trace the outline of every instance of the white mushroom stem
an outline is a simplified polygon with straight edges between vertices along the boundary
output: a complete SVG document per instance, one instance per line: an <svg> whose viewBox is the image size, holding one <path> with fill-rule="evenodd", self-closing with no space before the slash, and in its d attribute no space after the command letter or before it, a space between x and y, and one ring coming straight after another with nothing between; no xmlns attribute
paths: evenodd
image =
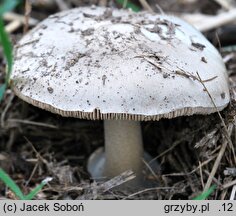
<svg viewBox="0 0 236 216"><path fill-rule="evenodd" d="M105 172L104 174L108 177L113 177L119 175L123 172L128 170L132 170L136 175L136 179L139 180L141 176L143 164L142 162L143 154L144 154L141 129L140 122L136 121L118 120L104 120L105 142L105 158L106 156Z"/></svg>

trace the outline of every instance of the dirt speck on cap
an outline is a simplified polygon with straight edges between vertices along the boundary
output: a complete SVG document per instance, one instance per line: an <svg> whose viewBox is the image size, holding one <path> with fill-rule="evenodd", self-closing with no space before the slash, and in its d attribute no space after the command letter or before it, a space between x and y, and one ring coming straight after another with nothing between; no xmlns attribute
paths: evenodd
<svg viewBox="0 0 236 216"><path fill-rule="evenodd" d="M224 99L225 99L225 92L222 92L221 94L221 98Z"/></svg>
<svg viewBox="0 0 236 216"><path fill-rule="evenodd" d="M200 43L196 42L192 42L191 46L192 45L195 49L196 48L201 51L203 51L206 46Z"/></svg>
<svg viewBox="0 0 236 216"><path fill-rule="evenodd" d="M201 61L205 63L207 63L207 61L205 57L203 57L205 56L201 57Z"/></svg>
<svg viewBox="0 0 236 216"><path fill-rule="evenodd" d="M52 94L54 90L53 89L52 87L48 87L47 89L50 94Z"/></svg>

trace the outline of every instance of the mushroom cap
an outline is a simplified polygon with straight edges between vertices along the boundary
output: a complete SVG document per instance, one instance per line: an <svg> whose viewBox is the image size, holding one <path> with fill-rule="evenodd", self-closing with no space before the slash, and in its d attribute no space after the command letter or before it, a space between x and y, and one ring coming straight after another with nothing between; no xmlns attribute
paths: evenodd
<svg viewBox="0 0 236 216"><path fill-rule="evenodd" d="M135 13L129 11L97 7L81 7L51 15L39 24L21 39L15 48L15 59L11 78L13 89L18 96L29 103L52 112L66 116L90 119L119 119L142 120L158 120L162 118L171 118L184 115L201 114L208 114L222 109L227 106L229 99L228 77L225 66L219 53L199 31L179 18L172 16L153 14L147 12Z"/></svg>

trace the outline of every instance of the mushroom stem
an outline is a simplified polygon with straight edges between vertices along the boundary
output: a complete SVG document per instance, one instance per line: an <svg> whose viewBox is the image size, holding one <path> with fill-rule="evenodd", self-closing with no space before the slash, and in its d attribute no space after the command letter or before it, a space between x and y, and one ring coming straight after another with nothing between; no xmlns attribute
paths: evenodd
<svg viewBox="0 0 236 216"><path fill-rule="evenodd" d="M136 182L140 181L143 165L142 160L144 152L143 151L143 146L141 130L140 122L136 121L118 120L104 120L105 142L105 158L106 156L105 172L104 174L108 177L113 177L119 175L123 172L127 170L133 170L136 176Z"/></svg>

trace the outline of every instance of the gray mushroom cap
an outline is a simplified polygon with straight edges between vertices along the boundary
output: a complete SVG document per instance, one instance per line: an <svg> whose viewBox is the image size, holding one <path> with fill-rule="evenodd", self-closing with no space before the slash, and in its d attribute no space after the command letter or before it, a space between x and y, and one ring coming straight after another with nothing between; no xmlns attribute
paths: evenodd
<svg viewBox="0 0 236 216"><path fill-rule="evenodd" d="M185 115L200 114L208 114L216 111L214 103L220 111L227 106L229 99L228 79L225 66L219 53L198 30L177 17L153 14L145 12L139 13L134 13L123 10L94 7L83 7L58 13L47 18L38 25L20 40L15 49L15 60L11 78L15 93L24 100L39 107L64 116L68 116L91 119L121 119L144 120L157 120L164 117L169 118ZM199 79L198 74L212 97L214 104Z"/></svg>

